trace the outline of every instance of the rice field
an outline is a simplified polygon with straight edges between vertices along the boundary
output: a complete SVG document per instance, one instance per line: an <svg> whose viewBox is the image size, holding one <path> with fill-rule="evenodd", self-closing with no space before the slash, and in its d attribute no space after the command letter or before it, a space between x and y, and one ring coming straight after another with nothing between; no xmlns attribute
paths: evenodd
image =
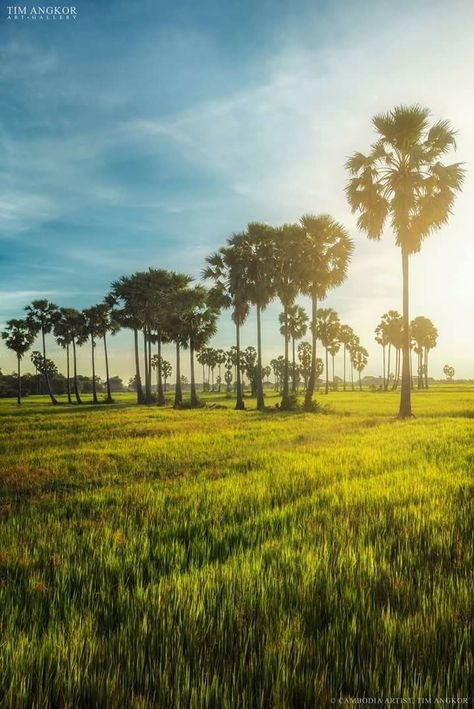
<svg viewBox="0 0 474 709"><path fill-rule="evenodd" d="M121 395L113 406L50 406L45 399L31 397L19 408L10 400L0 401L0 707L329 707L374 698L439 702L451 699L469 706L474 685L473 636L474 625L473 546L474 388L465 385L414 392L415 420L396 421L397 393L339 392L317 398L324 404L324 414L284 413L273 408L278 399L268 396L269 412L236 411L226 396L208 395L209 407L197 410L134 406L132 395Z"/></svg>

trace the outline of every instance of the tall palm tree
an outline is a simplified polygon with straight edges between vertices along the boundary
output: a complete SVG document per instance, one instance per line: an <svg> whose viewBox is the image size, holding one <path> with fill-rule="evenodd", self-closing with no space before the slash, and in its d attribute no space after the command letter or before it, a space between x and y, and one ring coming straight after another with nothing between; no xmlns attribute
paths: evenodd
<svg viewBox="0 0 474 709"><path fill-rule="evenodd" d="M83 345L87 340L88 336L84 316L78 310L70 308L63 308L61 312L61 317L65 318L66 321L69 328L73 353L73 382L75 397L78 404L82 403L79 391L77 364L77 348Z"/></svg>
<svg viewBox="0 0 474 709"><path fill-rule="evenodd" d="M67 309L61 308L59 310L59 316L55 321L53 330L56 341L59 346L66 350L66 371L67 393L68 404L72 404L71 389L70 364L70 348L72 344L72 337L70 327L67 316Z"/></svg>
<svg viewBox="0 0 474 709"><path fill-rule="evenodd" d="M305 233L305 239L302 251L301 270L301 280L304 285L303 292L310 296L312 309L311 321L312 343L312 352L311 371L305 397L305 410L312 410L314 390L316 381L316 353L317 331L317 317L318 301L325 298L328 291L342 284L346 277L348 267L353 250L353 243L344 227L327 214L316 215L303 215L300 221Z"/></svg>
<svg viewBox="0 0 474 709"><path fill-rule="evenodd" d="M197 407L199 403L196 390L194 360L195 352L200 350L216 332L216 323L218 312L216 309L208 306L208 293L201 285L186 291L187 299L187 303L184 307L181 319L183 324L185 335L188 339L190 352L190 385L191 407ZM216 360L220 359L217 354Z"/></svg>
<svg viewBox="0 0 474 709"><path fill-rule="evenodd" d="M242 385L242 363L240 341L240 329L248 316L249 308L248 295L243 270L243 255L240 245L240 240L236 238L237 235L228 240L228 246L220 249L206 259L207 265L203 272L203 278L214 281L214 286L210 293L210 302L218 308L231 309L232 317L236 330L235 366L236 372L236 410L245 410Z"/></svg>
<svg viewBox="0 0 474 709"><path fill-rule="evenodd" d="M355 353L360 346L360 338L354 333L352 337L347 346L347 350L349 354L350 361L351 367L351 390L354 391L354 378L353 374Z"/></svg>
<svg viewBox="0 0 474 709"><path fill-rule="evenodd" d="M95 365L95 358L96 338L101 336L100 323L100 313L98 309L99 306L94 306L90 308L83 310L82 313L84 320L85 332L90 339L91 343L92 382L92 389L93 403L98 405L97 388L97 383Z"/></svg>
<svg viewBox="0 0 474 709"><path fill-rule="evenodd" d="M262 382L262 341L261 314L273 298L275 294L274 276L275 272L275 231L273 227L259 222L253 222L248 224L246 231L240 234L234 235L229 242L231 248L237 249L241 265L243 269L240 278L247 294L246 301L256 306L257 324L257 348L256 381L257 409L262 411L265 407Z"/></svg>
<svg viewBox="0 0 474 709"><path fill-rule="evenodd" d="M337 340L340 325L340 321L336 312L330 308L325 309L319 309L317 312L317 324L316 329L317 337L321 342L325 350L325 365L326 373L325 394L328 394L329 390L329 362L328 364L329 351L335 344Z"/></svg>
<svg viewBox="0 0 474 709"><path fill-rule="evenodd" d="M58 308L55 304L44 299L34 301L29 305L24 308L27 314L26 320L34 335L41 333L43 358L46 360L46 351L45 336L51 331L58 316ZM44 371L46 387L52 403L55 406L58 402L52 391L50 380L47 368Z"/></svg>
<svg viewBox="0 0 474 709"><path fill-rule="evenodd" d="M5 341L6 347L16 353L17 361L17 404L21 405L21 361L25 353L29 350L35 339L36 335L32 330L30 325L26 320L12 319L6 322L6 328L2 333L2 337Z"/></svg>
<svg viewBox="0 0 474 709"><path fill-rule="evenodd" d="M133 276L123 276L112 283L110 292L104 301L109 305L114 308L114 317L121 327L132 330L134 338L135 381L137 396L137 404L144 403L145 398L143 391L140 367L139 344L139 339L138 334L142 324L139 311L140 305L137 299L137 294L136 281L134 281Z"/></svg>
<svg viewBox="0 0 474 709"><path fill-rule="evenodd" d="M107 392L106 403L113 403L110 384L109 360L108 356L107 337L108 334L114 335L120 330L120 325L115 315L113 308L106 301L95 306L95 316L98 336L102 337L104 348L104 352L106 375L106 384Z"/></svg>
<svg viewBox="0 0 474 709"><path fill-rule="evenodd" d="M284 354L285 360L283 376L283 390L281 408L286 409L290 407L289 392L289 357L288 348L290 336L289 325L289 311L301 287L300 279L301 271L300 267L303 241L305 234L300 224L286 224L278 229L274 229L272 237L274 242L273 253L270 252L269 257L273 266L273 278L275 291L283 306L283 312L280 320L282 324L281 330L284 338ZM293 342L293 366L294 362L294 340ZM295 377L293 372L293 383Z"/></svg>
<svg viewBox="0 0 474 709"><path fill-rule="evenodd" d="M377 132L377 138L369 154L355 153L348 161L346 166L351 176L346 192L352 211L359 213L358 226L371 239L380 239L385 223L389 218L394 233L396 245L401 248L403 291L403 354L402 377L399 418L406 418L412 416L410 373L409 295L409 256L420 251L423 240L446 224L457 193L461 188L464 176L464 170L459 163L446 165L441 162L441 158L455 147L455 133L448 121L439 121L429 127L429 110L418 105L397 107L384 114L376 115L372 122Z"/></svg>

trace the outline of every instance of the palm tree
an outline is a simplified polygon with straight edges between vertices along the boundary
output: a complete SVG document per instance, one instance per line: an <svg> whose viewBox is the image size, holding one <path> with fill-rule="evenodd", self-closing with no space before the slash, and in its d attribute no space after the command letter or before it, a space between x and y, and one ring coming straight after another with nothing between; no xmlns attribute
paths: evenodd
<svg viewBox="0 0 474 709"><path fill-rule="evenodd" d="M83 310L82 314L84 319L85 328L85 332L91 341L92 382L92 389L93 403L98 405L97 390L97 383L95 369L95 348L96 346L95 339L101 335L101 332L99 328L100 324L100 318L98 308L100 306L94 306L90 308Z"/></svg>
<svg viewBox="0 0 474 709"><path fill-rule="evenodd" d="M310 342L304 341L299 343L297 350L298 354L298 359L300 363L300 368L301 374L303 378L305 391L306 390L311 370L312 353L311 352L312 348Z"/></svg>
<svg viewBox="0 0 474 709"><path fill-rule="evenodd" d="M443 372L449 381L452 381L454 377L455 373L455 369L451 365L447 364L443 366Z"/></svg>
<svg viewBox="0 0 474 709"><path fill-rule="evenodd" d="M455 133L448 121L440 121L429 127L429 109L415 105L410 107L400 106L387 113L375 116L372 122L377 132L378 137L369 154L356 153L347 161L347 168L351 176L346 192L353 213L359 212L358 227L372 239L380 239L386 220L390 219L395 236L396 245L401 248L403 291L403 354L402 377L399 418L406 418L412 416L411 401L409 311L409 256L421 250L422 240L446 224L453 205L456 194L461 188L465 172L459 163L444 165L440 159L455 146Z"/></svg>
<svg viewBox="0 0 474 709"><path fill-rule="evenodd" d="M314 407L312 402L316 380L317 313L318 301L325 298L329 290L342 284L347 275L347 271L353 248L353 243L344 227L327 214L315 215L304 215L300 221L305 232L305 236L300 267L302 269L301 280L304 285L303 292L310 296L312 308L311 324L312 340L312 352L311 371L305 395L305 410L310 410Z"/></svg>
<svg viewBox="0 0 474 709"><path fill-rule="evenodd" d="M340 324L339 318L336 312L330 308L325 309L319 309L317 312L317 325L316 327L317 337L321 342L325 350L325 365L326 373L325 394L328 394L329 390L329 365L328 363L329 349L332 348L337 340Z"/></svg>
<svg viewBox="0 0 474 709"><path fill-rule="evenodd" d="M284 350L285 362L283 376L283 391L281 408L286 409L290 407L289 392L289 358L288 347L290 335L289 326L289 310L292 306L301 286L299 279L301 271L299 267L304 233L300 224L286 224L278 229L273 229L274 250L269 256L273 265L273 278L275 290L283 306L283 313L279 320L282 324L281 333L284 338ZM295 372L293 371L293 390L295 390ZM293 341L293 370L294 364L294 339Z"/></svg>
<svg viewBox="0 0 474 709"><path fill-rule="evenodd" d="M59 346L66 350L66 370L67 394L68 404L72 404L71 391L70 362L70 348L72 344L72 337L69 323L67 317L67 310L63 308L59 308L59 316L54 324L54 330L53 330L56 341Z"/></svg>
<svg viewBox="0 0 474 709"><path fill-rule="evenodd" d="M242 386L241 369L240 329L248 316L249 308L246 285L243 275L243 255L237 235L228 241L228 246L220 249L206 259L207 265L203 272L203 277L214 281L214 286L210 293L210 302L218 308L231 308L232 317L236 330L235 364L236 370L236 409L241 410L245 409Z"/></svg>
<svg viewBox="0 0 474 709"><path fill-rule="evenodd" d="M385 391L387 387L386 382L386 348L389 343L388 330L386 322L382 320L377 326L375 330L375 340L378 344L382 346L383 352L383 388Z"/></svg>
<svg viewBox="0 0 474 709"><path fill-rule="evenodd" d="M343 391L346 391L346 353L349 346L354 337L354 332L352 328L348 325L342 324L339 329L339 340L343 347Z"/></svg>
<svg viewBox="0 0 474 709"><path fill-rule="evenodd" d="M51 331L58 316L58 307L54 304L44 299L32 301L31 305L26 306L25 310L27 314L26 321L31 330L34 335L41 333L43 357L46 361L46 351L45 336ZM44 374L46 386L52 404L56 405L58 402L52 391L49 375L46 368Z"/></svg>
<svg viewBox="0 0 474 709"><path fill-rule="evenodd" d="M115 335L119 331L120 326L115 315L115 312L106 301L95 306L95 317L98 335L102 338L104 346L104 351L106 374L106 380L107 394L106 403L113 403L110 385L110 379L108 353L107 340L107 334Z"/></svg>
<svg viewBox="0 0 474 709"><path fill-rule="evenodd" d="M35 339L36 335L32 330L30 325L26 320L12 319L6 322L6 329L2 333L2 337L5 341L6 347L16 353L17 361L17 404L21 405L21 360L26 352L29 350Z"/></svg>
<svg viewBox="0 0 474 709"><path fill-rule="evenodd" d="M88 337L85 320L83 314L76 310L71 308L63 308L61 311L61 319L64 319L65 325L68 329L73 351L73 382L75 397L78 404L82 403L79 391L77 365L77 347L85 343Z"/></svg>
<svg viewBox="0 0 474 709"><path fill-rule="evenodd" d="M359 388L362 392L361 372L365 369L368 361L368 353L366 349L359 345L352 350L351 355L351 360L355 369L359 375Z"/></svg>
<svg viewBox="0 0 474 709"><path fill-rule="evenodd" d="M414 344L414 350L418 357L418 388L428 388L428 356L429 350L436 346L438 333L431 320L425 317L419 316L412 321L410 325L410 331L412 340Z"/></svg>
<svg viewBox="0 0 474 709"><path fill-rule="evenodd" d="M360 338L354 333L351 339L347 345L347 350L349 354L350 361L351 367L351 390L354 391L354 379L353 375L354 363L354 356L356 351L360 345Z"/></svg>
<svg viewBox="0 0 474 709"><path fill-rule="evenodd" d="M294 303L287 308L287 328L288 336L292 341L292 391L296 392L296 378L297 373L296 356L296 341L305 336L308 328L308 317L303 307ZM285 333L285 312L279 314L279 321L281 325L280 332L284 337Z"/></svg>
<svg viewBox="0 0 474 709"><path fill-rule="evenodd" d="M142 325L139 313L139 304L136 297L136 284L131 276L123 276L112 284L110 294L106 297L105 302L109 305L114 308L114 316L118 324L133 331L134 339L135 371L135 381L137 396L137 404L143 403L145 399L143 392L140 368L138 333Z"/></svg>
<svg viewBox="0 0 474 709"><path fill-rule="evenodd" d="M257 410L263 410L265 406L262 383L262 348L261 325L261 314L275 295L274 278L275 229L266 224L254 222L248 224L247 229L244 233L234 235L230 240L230 247L237 250L242 271L240 275L241 287L246 296L245 300L256 306L257 322L257 349L256 380Z"/></svg>
<svg viewBox="0 0 474 709"><path fill-rule="evenodd" d="M190 364L191 384L190 388L191 400L191 407L197 407L199 403L196 390L195 377L194 360L195 352L200 350L216 332L217 311L215 309L208 307L208 292L201 286L198 286L183 293L187 298L187 302L183 307L181 318L183 325L185 335L188 339L190 352ZM217 356L219 351L215 350L216 354L215 360L218 364L219 357Z"/></svg>

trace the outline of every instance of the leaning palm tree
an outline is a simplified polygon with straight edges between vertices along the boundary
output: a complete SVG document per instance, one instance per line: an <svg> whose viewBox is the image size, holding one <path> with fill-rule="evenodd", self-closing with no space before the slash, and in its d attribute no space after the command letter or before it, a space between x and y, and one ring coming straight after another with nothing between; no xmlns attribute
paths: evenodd
<svg viewBox="0 0 474 709"><path fill-rule="evenodd" d="M5 341L6 347L14 352L17 358L17 404L21 405L21 361L25 353L29 350L35 339L35 334L26 320L14 319L7 321L5 331L2 332L2 337Z"/></svg>
<svg viewBox="0 0 474 709"><path fill-rule="evenodd" d="M428 356L429 350L436 346L438 333L431 320L422 316L418 316L410 323L410 332L412 341L414 345L414 350L418 357L418 389L428 388Z"/></svg>
<svg viewBox="0 0 474 709"><path fill-rule="evenodd" d="M375 341L382 347L383 353L383 389L386 390L386 349L389 344L388 330L387 325L384 321L381 321L375 329Z"/></svg>
<svg viewBox="0 0 474 709"><path fill-rule="evenodd" d="M353 249L353 243L344 227L327 214L322 214L317 216L305 215L300 220L305 233L305 238L300 266L301 270L301 281L304 285L303 292L310 296L312 308L311 324L312 338L312 351L311 370L305 396L305 410L311 410L313 406L313 398L316 380L317 307L318 301L325 298L329 290L341 285L347 275L347 271Z"/></svg>
<svg viewBox="0 0 474 709"><path fill-rule="evenodd" d="M399 418L411 417L409 305L409 256L420 251L424 239L447 223L457 193L461 188L465 172L460 163L445 165L440 159L455 146L455 133L448 121L439 121L429 127L429 110L418 105L410 106L400 106L385 114L376 115L372 122L378 135L369 154L355 153L348 161L346 166L351 176L346 192L352 211L359 213L358 226L371 239L380 239L385 223L389 219L395 235L396 245L401 248L403 291L403 354L402 379Z"/></svg>
<svg viewBox="0 0 474 709"><path fill-rule="evenodd" d="M58 307L54 304L44 299L32 301L31 305L26 306L25 310L27 314L26 321L34 335L41 333L43 358L46 360L46 350L45 337L53 328L55 322L58 317ZM58 402L52 391L48 370L44 369L44 374L46 386L52 404L56 405Z"/></svg>

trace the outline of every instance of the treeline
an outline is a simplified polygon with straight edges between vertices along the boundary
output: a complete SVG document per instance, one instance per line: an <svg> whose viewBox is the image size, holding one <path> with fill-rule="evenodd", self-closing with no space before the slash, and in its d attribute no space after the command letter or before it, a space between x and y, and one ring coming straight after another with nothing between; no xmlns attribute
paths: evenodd
<svg viewBox="0 0 474 709"><path fill-rule="evenodd" d="M342 326L333 310L318 307L331 290L344 283L354 244L343 226L327 214L305 215L296 223L273 227L256 221L227 240L227 244L209 257L202 275L209 286L194 285L191 276L154 268L116 280L103 302L82 312L40 300L26 307L26 319L9 321L3 336L8 347L16 353L18 362L18 401L21 397L20 361L39 334L42 342L42 361L38 359L52 403L56 403L48 371L45 337L51 332L66 351L68 400L72 402L70 368L72 359L74 399L79 402L76 349L87 341L91 344L93 400L97 401L94 347L102 340L106 366L107 402L112 400L109 382L107 336L124 327L133 332L137 402L151 403L153 358L161 362L161 345L168 341L176 347L174 406L182 406L182 395L180 366L182 350L189 349L191 376L191 406L198 406L194 369L195 359L215 333L218 312L228 309L235 327L235 368L236 408L244 409L240 330L251 308L255 308L257 322L254 385L258 409L264 409L261 316L271 300L279 299L282 305L281 329L285 343L281 377L282 409L292 408L294 391L290 391L290 344L295 341L290 332L290 312L300 294L310 297L308 365L306 371L304 408L311 411L320 362L315 354L318 340L323 344L327 392L329 384L329 360L338 352L333 332L348 332L335 339L360 375L367 362L367 352L349 328ZM456 147L454 130L446 119L429 125L429 110L418 105L402 106L372 118L376 136L367 153L356 152L345 162L349 178L345 192L359 229L371 239L379 240L387 223L391 226L402 257L402 313L396 335L384 321L377 337L389 361L392 347L395 353L395 383L401 382L399 418L411 417L412 353L418 356L418 387L427 387L428 356L435 334L417 337L424 324L409 319L409 256L420 251L423 240L446 224L466 173L460 163L444 164L441 159ZM157 404L165 403L162 367L157 365ZM384 375L384 389L389 387L391 361Z"/></svg>

